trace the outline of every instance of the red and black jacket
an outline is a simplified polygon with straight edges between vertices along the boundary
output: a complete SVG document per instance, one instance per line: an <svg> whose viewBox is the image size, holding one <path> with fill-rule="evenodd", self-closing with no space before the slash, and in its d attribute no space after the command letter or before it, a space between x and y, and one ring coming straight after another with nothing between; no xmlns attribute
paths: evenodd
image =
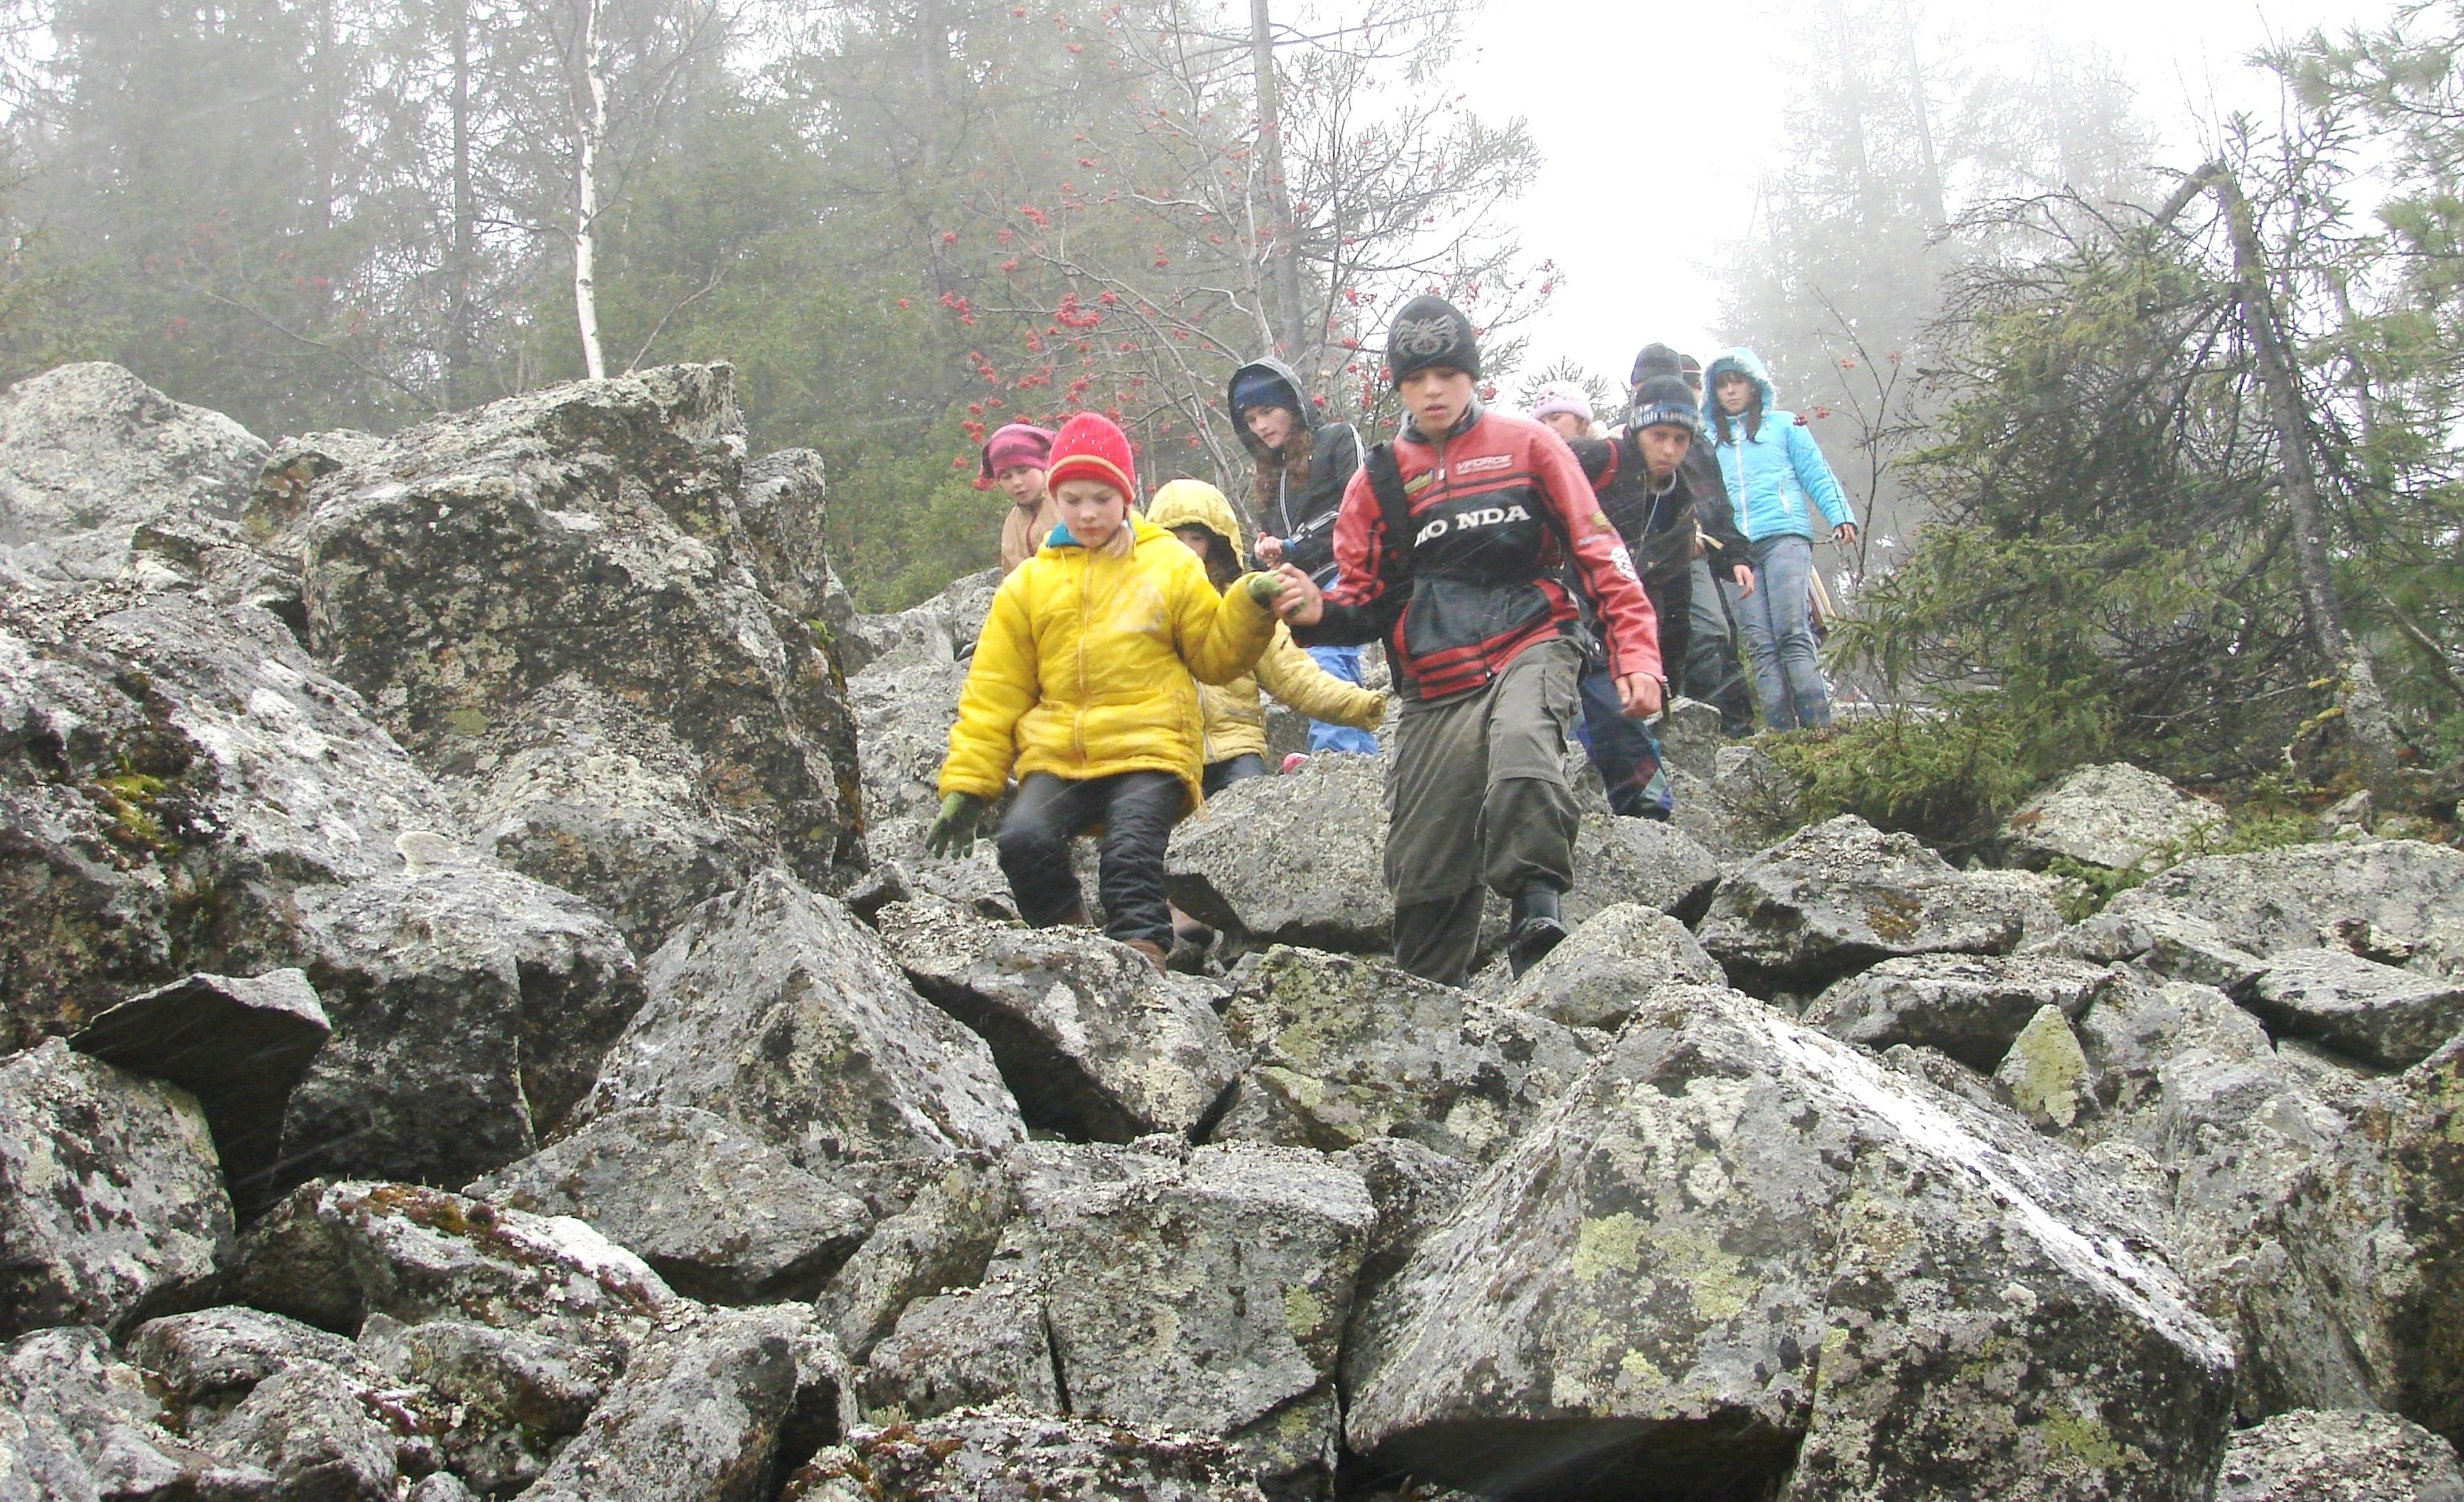
<svg viewBox="0 0 2464 1502"><path fill-rule="evenodd" d="M1318 625L1293 630L1305 645L1386 642L1401 691L1420 701L1441 700L1482 688L1530 644L1577 631L1578 610L1563 577L1573 577L1594 604L1613 675L1661 674L1656 620L1627 550L1562 440L1536 422L1485 412L1477 403L1449 435L1433 442L1409 426L1393 447L1414 533L1399 546L1390 537L1366 468L1353 476L1343 497L1333 538L1338 573Z"/></svg>
<svg viewBox="0 0 2464 1502"><path fill-rule="evenodd" d="M1626 434L1609 440L1574 439L1568 444L1613 526L1618 530L1644 574L1653 577L1690 566L1694 530L1685 524L1699 520L1720 572L1747 560L1747 541L1737 530L1729 503L1714 464L1708 465L1707 494L1704 470L1693 461L1709 453L1707 445L1695 444L1666 489L1653 486L1634 435Z"/></svg>

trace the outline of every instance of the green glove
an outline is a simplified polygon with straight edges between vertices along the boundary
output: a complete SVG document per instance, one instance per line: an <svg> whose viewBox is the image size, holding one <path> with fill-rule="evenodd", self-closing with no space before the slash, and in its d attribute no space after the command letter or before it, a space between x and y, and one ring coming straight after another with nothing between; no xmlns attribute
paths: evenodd
<svg viewBox="0 0 2464 1502"><path fill-rule="evenodd" d="M1247 576L1243 581L1251 597L1261 605L1271 607L1287 583L1277 574L1254 573Z"/></svg>
<svg viewBox="0 0 2464 1502"><path fill-rule="evenodd" d="M928 850L935 856L953 859L964 857L971 849L977 836L977 826L984 811L984 802L979 796L955 792L943 800L939 813L928 830L925 840Z"/></svg>

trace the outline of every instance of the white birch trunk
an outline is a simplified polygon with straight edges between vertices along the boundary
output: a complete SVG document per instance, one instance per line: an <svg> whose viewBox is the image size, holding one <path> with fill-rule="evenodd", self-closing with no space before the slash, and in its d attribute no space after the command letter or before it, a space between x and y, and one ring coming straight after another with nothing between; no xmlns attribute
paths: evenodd
<svg viewBox="0 0 2464 1502"><path fill-rule="evenodd" d="M583 97L576 101L579 141L574 254L574 289L577 316L587 378L603 379L605 373L599 325L595 278L595 221L598 208L597 156L605 122L605 91L598 32L601 0L583 0L584 11L582 49Z"/></svg>

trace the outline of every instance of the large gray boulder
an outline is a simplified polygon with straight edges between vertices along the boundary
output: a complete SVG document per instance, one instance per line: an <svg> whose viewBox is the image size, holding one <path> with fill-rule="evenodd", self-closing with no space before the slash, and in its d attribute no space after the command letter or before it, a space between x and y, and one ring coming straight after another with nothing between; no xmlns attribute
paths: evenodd
<svg viewBox="0 0 2464 1502"><path fill-rule="evenodd" d="M2018 862L2040 870L2057 859L2117 871L2142 869L2168 854L2174 856L2219 837L2229 820L2222 808L2185 795L2164 778L2125 762L2080 767L2025 801L2003 824L2002 841Z"/></svg>
<svg viewBox="0 0 2464 1502"><path fill-rule="evenodd" d="M1482 1179L1374 1302L1347 1353L1347 1435L1353 1449L1423 1477L1503 1497L1608 1498L1649 1487L1681 1495L1782 1494L1794 1498L2205 1496L2226 1434L2233 1376L2232 1347L2138 1239L2098 1170L2078 1155L1728 990L1670 987L1630 1021L1612 1054Z"/></svg>
<svg viewBox="0 0 2464 1502"><path fill-rule="evenodd" d="M938 595L904 611L883 615L854 615L841 633L841 650L847 673L855 674L883 664L945 663L962 660L970 654L1003 574L997 567L958 578Z"/></svg>
<svg viewBox="0 0 2464 1502"><path fill-rule="evenodd" d="M142 599L113 585L0 599L0 1048L76 1029L107 1008L193 971L242 976L297 967L317 991L334 1034L288 1101L289 1177L324 1167L455 1183L527 1152L588 1086L604 1051L642 996L624 939L577 899L474 860L449 836L457 827L451 804L346 687L324 674L273 615L170 593Z"/></svg>
<svg viewBox="0 0 2464 1502"><path fill-rule="evenodd" d="M642 1258L677 1292L703 1301L738 1304L811 1298L864 1239L873 1222L865 1203L799 1168L783 1152L752 1138L721 1116L688 1107L653 1106L613 1112L587 1123L541 1151L466 1186L465 1194L506 1208L580 1219Z"/></svg>
<svg viewBox="0 0 2464 1502"><path fill-rule="evenodd" d="M130 566L132 535L141 525L166 519L231 522L239 516L269 451L265 443L224 415L171 401L119 365L94 362L65 365L18 382L0 398L0 557L33 578L62 581L107 579L121 575Z"/></svg>
<svg viewBox="0 0 2464 1502"><path fill-rule="evenodd" d="M1830 986L1800 1018L1805 1025L1880 1052L1902 1043L1936 1049L1982 1073L1991 1073L2041 1008L2053 1006L2066 1018L2079 1018L2103 990L2132 983L2123 971L2053 955L1983 956L1961 954L1930 954L1891 959Z"/></svg>
<svg viewBox="0 0 2464 1502"><path fill-rule="evenodd" d="M1028 1125L1080 1141L1128 1142L1156 1130L1186 1134L1211 1116L1242 1067L1213 1006L1215 988L1184 976L1158 974L1145 957L1123 945L1082 930L1032 930L991 922L935 901L891 904L874 921L885 942L920 992L980 1035L991 1049Z"/></svg>
<svg viewBox="0 0 2464 1502"><path fill-rule="evenodd" d="M247 1230L226 1271L224 1286L231 1299L340 1334L354 1335L376 1314L411 1326L436 1319L460 1319L542 1334L589 1351L610 1370L622 1369L626 1354L679 1305L674 1294L644 1262L579 1221L502 1209L466 1197L413 1186L347 1181L303 1185Z"/></svg>
<svg viewBox="0 0 2464 1502"><path fill-rule="evenodd" d="M399 1493L400 1472L391 1433L369 1414L364 1389L337 1368L311 1361L285 1366L255 1384L229 1414L198 1436L202 1446L232 1458L263 1467L274 1476L273 1496L331 1498L331 1502L391 1502Z"/></svg>
<svg viewBox="0 0 2464 1502"><path fill-rule="evenodd" d="M829 1415L818 1442L837 1439L837 1380L824 1338L802 1308L783 1306L714 1313L679 1330L659 1333L636 1351L624 1376L539 1481L522 1494L541 1502L764 1502L778 1493L781 1447L801 1418L809 1423L819 1408Z"/></svg>
<svg viewBox="0 0 2464 1502"><path fill-rule="evenodd" d="M875 1347L858 1378L862 1405L874 1422L911 1421L1005 1401L1041 1412L1063 1412L1041 1289L1031 1275L1001 1268L975 1286L917 1300L903 1313L893 1333Z"/></svg>
<svg viewBox="0 0 2464 1502"><path fill-rule="evenodd" d="M971 1287L983 1277L1016 1205L1014 1186L1006 1170L992 1161L971 1157L949 1160L902 1210L885 1218L815 1303L849 1358L861 1361L890 1334L910 1303L946 1289Z"/></svg>
<svg viewBox="0 0 2464 1502"><path fill-rule="evenodd" d="M1615 1031L1654 990L1670 983L1725 984L1725 973L1683 925L1664 912L1638 903L1621 903L1605 908L1581 925L1543 961L1508 986L1497 998L1501 1005L1571 1026Z"/></svg>
<svg viewBox="0 0 2464 1502"><path fill-rule="evenodd" d="M1723 880L1696 934L1736 984L1751 991L1814 989L1895 956L1938 953L2003 954L2063 926L2050 882L2023 872L1961 872L1906 834L1884 834L1854 816L1844 815L1799 831Z"/></svg>
<svg viewBox="0 0 2464 1502"><path fill-rule="evenodd" d="M1249 779L1225 789L1176 830L1167 860L1167 886L1176 904L1210 925L1244 936L1255 947L1284 944L1334 951L1380 952L1390 946L1392 903L1382 877L1385 826L1382 758L1331 754L1312 757L1291 775Z"/></svg>
<svg viewBox="0 0 2464 1502"><path fill-rule="evenodd" d="M280 1495L262 1457L218 1455L172 1433L176 1419L142 1370L120 1358L103 1333L88 1326L40 1330L0 1347L0 1496L14 1502L96 1502L127 1498L251 1498Z"/></svg>
<svg viewBox="0 0 2464 1502"><path fill-rule="evenodd" d="M850 1436L847 1444L822 1451L791 1478L781 1502L870 1502L889 1496L907 1502L1005 1502L1024 1498L1135 1498L1142 1502L1264 1502L1263 1495L1228 1446L1218 1440L1191 1434L1127 1429L1117 1423L1042 1416L1012 1407L956 1412L918 1423L864 1429Z"/></svg>
<svg viewBox="0 0 2464 1502"><path fill-rule="evenodd" d="M233 1233L233 1222L204 1113L187 1091L83 1056L54 1040L0 1062L0 1339L49 1325L86 1324L116 1328L145 1308L207 1280Z"/></svg>
<svg viewBox="0 0 2464 1502"><path fill-rule="evenodd" d="M593 1113L664 1104L710 1110L785 1150L809 1170L857 1159L942 1158L969 1148L999 1151L1025 1137L1019 1112L982 1039L916 994L881 943L834 900L815 895L783 871L772 870L689 914L646 969L650 1000L609 1054L593 1100Z"/></svg>
<svg viewBox="0 0 2464 1502"><path fill-rule="evenodd" d="M1397 1135L1466 1162L1489 1161L1580 1075L1606 1042L1605 1035L1480 999L1470 992L1407 974L1381 961L1277 947L1243 977L1223 1017L1231 1040L1254 1059L1218 1132L1219 1139L1262 1141L1335 1152L1375 1138Z"/></svg>
<svg viewBox="0 0 2464 1502"><path fill-rule="evenodd" d="M2160 910L2206 921L2229 944L2265 960L2286 950L2335 947L2429 974L2464 972L2464 851L2410 839L2290 846L2244 855L2211 857L2188 861L2117 896L2105 910L2117 918L2135 919Z"/></svg>
<svg viewBox="0 0 2464 1502"><path fill-rule="evenodd" d="M905 816L930 819L941 802L937 783L967 667L964 664L902 656L869 668L847 679L847 702L856 719L867 828Z"/></svg>
<svg viewBox="0 0 2464 1502"><path fill-rule="evenodd" d="M363 692L384 723L446 780L481 839L511 866L601 903L644 948L692 905L775 862L822 890L843 885L865 866L852 731L829 645L760 587L785 560L743 523L743 432L727 366L675 366L530 392L408 428L317 481L306 532L305 598L312 643L337 676Z"/></svg>
<svg viewBox="0 0 2464 1502"><path fill-rule="evenodd" d="M1182 1156L1118 1147L1032 1143L1011 1155L1021 1212L1009 1230L1040 1278L1060 1380L1072 1412L1143 1427L1184 1429L1229 1438L1263 1476L1283 1482L1331 1476L1338 1416L1334 1365L1355 1278L1377 1219L1361 1175L1314 1153L1241 1144L1208 1147Z"/></svg>
<svg viewBox="0 0 2464 1502"><path fill-rule="evenodd" d="M282 1120L290 1094L332 1031L323 1010L302 971L287 968L251 978L195 974L104 1010L71 1038L71 1046L81 1054L178 1085L196 1097L209 1122L227 1186L243 1211L269 1197L278 1162Z"/></svg>
<svg viewBox="0 0 2464 1502"><path fill-rule="evenodd" d="M446 1317L407 1326L382 1313L371 1313L362 1328L350 1368L368 1371L367 1385L396 1402L461 1479L487 1495L510 1495L538 1481L562 1443L578 1431L613 1380L608 1362L582 1348L534 1330L505 1329Z"/></svg>
<svg viewBox="0 0 2464 1502"><path fill-rule="evenodd" d="M2464 1502L2464 1470L2459 1470L2455 1448L2443 1439L2397 1416L2376 1412L2299 1410L2280 1414L2233 1435L2217 1480L2216 1502Z"/></svg>
<svg viewBox="0 0 2464 1502"><path fill-rule="evenodd" d="M2277 1035L2309 1038L2374 1066L2401 1070L2422 1060L2464 1029L2464 979L2428 976L2370 960L2343 949L2293 949L2277 952L2253 985L2247 1004Z"/></svg>

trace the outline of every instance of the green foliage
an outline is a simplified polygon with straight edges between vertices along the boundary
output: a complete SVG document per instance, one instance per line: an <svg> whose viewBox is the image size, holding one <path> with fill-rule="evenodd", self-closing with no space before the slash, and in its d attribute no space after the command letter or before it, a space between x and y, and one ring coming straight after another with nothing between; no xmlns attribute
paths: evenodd
<svg viewBox="0 0 2464 1502"><path fill-rule="evenodd" d="M1767 736L1758 744L1804 786L1803 812L1814 820L1851 813L1882 829L1907 831L1943 849L1972 847L1989 838L1997 823L2038 780L2072 762L2066 749L2043 741L2044 727L2029 722L2022 707L2007 696L1975 693L1939 709L1899 709L1875 716L1842 721L1827 731L1797 731Z"/></svg>

